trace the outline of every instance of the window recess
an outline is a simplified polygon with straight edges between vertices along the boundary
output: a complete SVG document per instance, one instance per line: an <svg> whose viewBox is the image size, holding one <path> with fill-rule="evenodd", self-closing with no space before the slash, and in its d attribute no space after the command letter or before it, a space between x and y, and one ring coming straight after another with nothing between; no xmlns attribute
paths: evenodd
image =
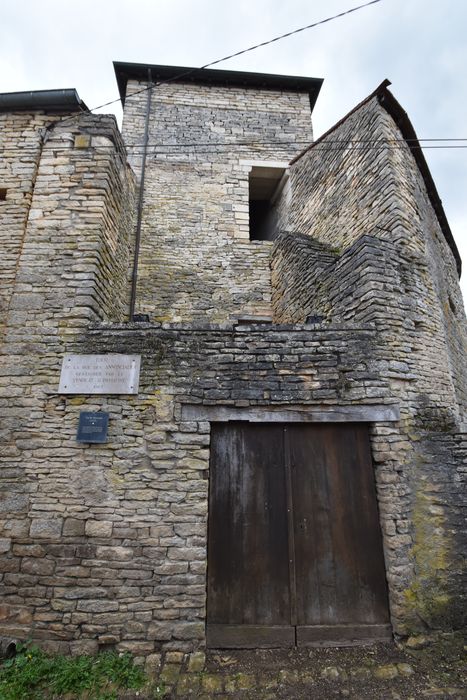
<svg viewBox="0 0 467 700"><path fill-rule="evenodd" d="M278 220L277 203L288 179L287 164L283 163L267 163L261 164L252 164L249 176L249 208L250 240L273 240L277 234Z"/></svg>

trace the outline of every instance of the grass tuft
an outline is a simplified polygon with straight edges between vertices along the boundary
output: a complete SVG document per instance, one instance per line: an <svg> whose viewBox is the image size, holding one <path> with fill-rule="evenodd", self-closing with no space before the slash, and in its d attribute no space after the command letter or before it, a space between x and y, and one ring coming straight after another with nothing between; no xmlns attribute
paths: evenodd
<svg viewBox="0 0 467 700"><path fill-rule="evenodd" d="M146 680L144 672L134 664L130 653L118 654L114 652L106 652L96 656L49 656L35 646L20 646L15 657L0 664L0 699L5 700L48 700L65 697L69 700L116 700L119 690L141 688Z"/></svg>

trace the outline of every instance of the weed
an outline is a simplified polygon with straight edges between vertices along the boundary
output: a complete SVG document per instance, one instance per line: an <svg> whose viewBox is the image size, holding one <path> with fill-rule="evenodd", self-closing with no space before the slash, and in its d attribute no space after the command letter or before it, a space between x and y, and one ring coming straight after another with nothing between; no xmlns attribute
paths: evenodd
<svg viewBox="0 0 467 700"><path fill-rule="evenodd" d="M167 698L167 691L163 682L158 681L152 688L152 696L153 700L163 700L166 696Z"/></svg>
<svg viewBox="0 0 467 700"><path fill-rule="evenodd" d="M142 687L146 679L143 671L135 666L130 654L103 653L97 656L49 656L36 647L23 645L19 648L16 656L4 662L0 667L0 699L5 700L42 700L66 696L77 699L85 696L86 700L115 700L119 689L137 689Z"/></svg>

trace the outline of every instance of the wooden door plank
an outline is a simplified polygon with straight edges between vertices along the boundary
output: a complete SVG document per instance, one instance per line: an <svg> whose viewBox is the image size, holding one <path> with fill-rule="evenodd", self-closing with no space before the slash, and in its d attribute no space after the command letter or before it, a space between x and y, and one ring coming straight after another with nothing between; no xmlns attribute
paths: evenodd
<svg viewBox="0 0 467 700"><path fill-rule="evenodd" d="M207 621L210 636L213 625L290 625L290 605L285 474L283 466L283 438L281 426L242 423L212 424L208 542L208 584Z"/></svg>
<svg viewBox="0 0 467 700"><path fill-rule="evenodd" d="M377 624L388 622L387 593L379 523L367 426L363 424L334 425L293 425L290 436L295 514L295 539L297 570L297 600L299 625Z"/></svg>
<svg viewBox="0 0 467 700"><path fill-rule="evenodd" d="M392 635L391 625L387 624L367 625L354 625L324 625L302 626L297 626L297 646L302 646L351 645L358 643L373 643L377 641L386 641L391 639Z"/></svg>
<svg viewBox="0 0 467 700"><path fill-rule="evenodd" d="M284 458L285 478L286 488L287 524L288 550L289 585L290 597L290 622L293 626L297 624L297 601L296 578L295 544L294 539L294 517L293 494L293 489L291 467L290 444L290 437L288 427L286 424L283 428L284 450L283 449Z"/></svg>
<svg viewBox="0 0 467 700"><path fill-rule="evenodd" d="M223 649L229 648L234 649L291 647L295 647L295 627L291 626L229 625L208 624L207 629L207 647Z"/></svg>
<svg viewBox="0 0 467 700"><path fill-rule="evenodd" d="M315 426L305 426L305 430L300 430L301 426L293 425L290 429L290 454L293 482L295 551L296 558L297 602L299 624L319 624L337 622L332 616L334 609L335 576L332 541L332 514L329 507L327 472L325 465L325 444Z"/></svg>

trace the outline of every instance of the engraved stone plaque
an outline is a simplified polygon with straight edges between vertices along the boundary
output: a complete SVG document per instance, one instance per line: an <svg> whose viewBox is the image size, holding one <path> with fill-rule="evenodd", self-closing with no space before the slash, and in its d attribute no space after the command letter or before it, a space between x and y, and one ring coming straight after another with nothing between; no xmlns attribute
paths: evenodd
<svg viewBox="0 0 467 700"><path fill-rule="evenodd" d="M138 394L141 355L106 354L102 355L90 355L67 354L63 360L58 393L67 394Z"/></svg>
<svg viewBox="0 0 467 700"><path fill-rule="evenodd" d="M103 443L107 442L107 434L109 417L109 413L105 412L88 412L82 411L80 414L77 434L76 438L78 442L91 443Z"/></svg>

